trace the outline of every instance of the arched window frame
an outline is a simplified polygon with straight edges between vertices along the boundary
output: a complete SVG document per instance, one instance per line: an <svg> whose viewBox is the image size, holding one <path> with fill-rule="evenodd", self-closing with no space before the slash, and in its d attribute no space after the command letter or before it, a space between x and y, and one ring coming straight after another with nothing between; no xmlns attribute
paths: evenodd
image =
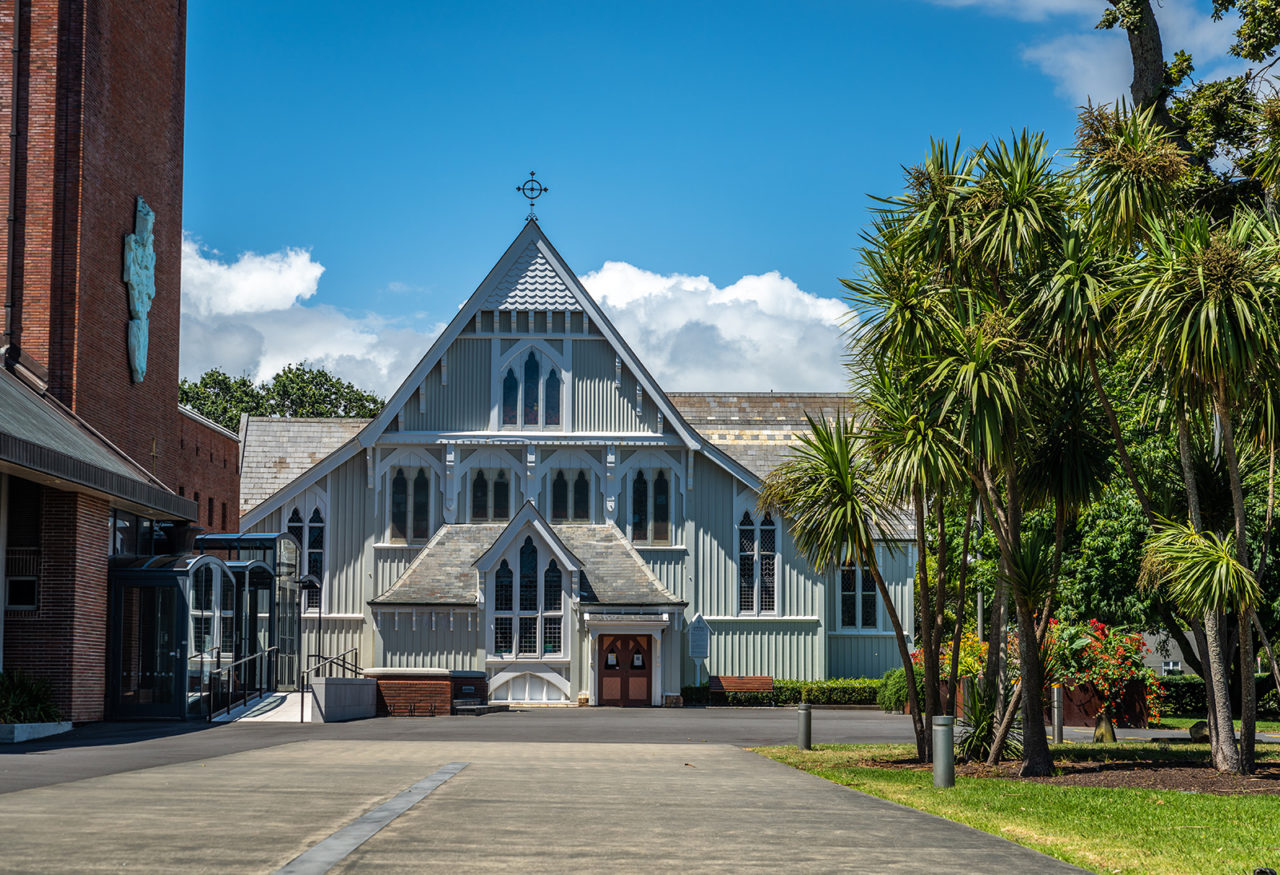
<svg viewBox="0 0 1280 875"><path fill-rule="evenodd" d="M321 584L321 599L324 603L326 612L333 610L328 595L331 589L328 585L330 545L332 541L333 521L330 516L327 495L319 486L312 486L282 508L282 518L286 521L285 530L296 537L301 534L299 541L301 548L299 567L299 575L313 574ZM319 610L320 602L307 602L307 612ZM295 522L293 516L296 510L301 522ZM318 548L312 545L318 543Z"/></svg>
<svg viewBox="0 0 1280 875"><path fill-rule="evenodd" d="M519 661L565 660L569 657L564 605L571 572L540 537L525 529L518 533L486 576L491 594L492 629L488 645L490 658ZM510 598L498 596L509 575L511 581ZM530 548L533 556L532 567L527 565ZM560 579L553 587L556 572Z"/></svg>
<svg viewBox="0 0 1280 875"><path fill-rule="evenodd" d="M740 501L735 509L734 537L736 576L736 603L738 616L776 616L782 614L780 580L782 571L780 553L782 530L780 523L770 512L761 512L751 504Z"/></svg>
<svg viewBox="0 0 1280 875"><path fill-rule="evenodd" d="M396 546L420 546L426 543L440 526L440 506L443 496L443 469L441 463L429 453L417 448L402 447L384 455L377 466L378 482L382 510L381 543ZM407 507L405 537L400 539L393 533L394 481L398 469L405 473ZM415 501L420 498L416 482L419 471L426 477L426 516L425 537L416 535L414 530L417 519Z"/></svg>
<svg viewBox="0 0 1280 875"><path fill-rule="evenodd" d="M605 470L603 461L590 453L579 448L560 448L544 455L539 461L534 477L539 489L538 497L539 508L545 518L557 524L571 523L584 524L599 522L603 519ZM564 474L568 492L568 519L561 519L555 516L554 499L555 478L560 473ZM579 472L585 477L586 503L580 507L578 491L576 487Z"/></svg>
<svg viewBox="0 0 1280 875"><path fill-rule="evenodd" d="M623 496L625 515L625 530L628 538L637 546L671 546L677 543L678 520L675 512L677 496L683 495L678 473L674 466L654 466L644 465L632 468L627 472ZM666 483L666 537L656 537L655 524L660 516L660 509L657 499L660 493L658 486L660 479ZM637 485L642 476L644 485L643 494L645 504L642 515L645 525L643 533L637 528Z"/></svg>
<svg viewBox="0 0 1280 875"><path fill-rule="evenodd" d="M571 380L570 345L566 343L561 353L544 341L533 340L513 346L499 356L495 353L492 423L495 429L569 431L569 387ZM528 367L531 354L535 365L536 379L530 384ZM509 415L513 377L515 393L515 417ZM548 411L559 413L549 420ZM556 392L554 399L548 396L548 392Z"/></svg>

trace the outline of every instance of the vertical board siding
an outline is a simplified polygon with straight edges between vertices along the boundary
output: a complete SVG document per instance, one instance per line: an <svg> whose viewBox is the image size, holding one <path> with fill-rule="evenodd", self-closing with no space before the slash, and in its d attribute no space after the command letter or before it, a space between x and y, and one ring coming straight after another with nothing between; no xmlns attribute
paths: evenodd
<svg viewBox="0 0 1280 875"><path fill-rule="evenodd" d="M766 675L782 679L819 679L826 676L818 624L811 621L711 621L711 654L707 663L708 673L719 675ZM686 657L690 681L692 677L692 664Z"/></svg>
<svg viewBox="0 0 1280 875"><path fill-rule="evenodd" d="M828 663L830 677L855 677L880 678L887 671L902 665L894 634L884 635L854 635L832 636L828 639Z"/></svg>
<svg viewBox="0 0 1280 875"><path fill-rule="evenodd" d="M442 369L437 362L418 391L425 391L425 414L416 394L403 407L404 429L408 431L457 431L488 430L490 423L491 343L490 339L460 338L452 343L447 351L448 385L442 385Z"/></svg>
<svg viewBox="0 0 1280 875"><path fill-rule="evenodd" d="M336 656L352 648L358 648L355 663L361 667L374 666L374 655L367 646L362 646L364 620L359 618L346 619L309 613L303 616L302 654L304 659L304 666L309 667L319 661L308 658L315 653L322 659Z"/></svg>
<svg viewBox="0 0 1280 875"><path fill-rule="evenodd" d="M326 532L328 540L328 565L325 584L329 591L325 612L339 614L366 614L366 601L374 596L370 572L365 567L365 548L372 545L373 520L367 518L371 500L365 472L365 455L358 453L330 474L327 479L329 510Z"/></svg>
<svg viewBox="0 0 1280 875"><path fill-rule="evenodd" d="M374 548L374 591L371 598L375 598L388 590L403 574L422 549L419 545L409 546L386 546L380 545Z"/></svg>
<svg viewBox="0 0 1280 875"><path fill-rule="evenodd" d="M615 350L607 341L574 339L572 352L573 372L573 427L575 431L600 432L635 432L644 431L658 433L657 420L657 409L652 398L646 393L643 400L641 412L637 413L635 404L636 378L624 364L620 389L615 383Z"/></svg>
<svg viewBox="0 0 1280 875"><path fill-rule="evenodd" d="M637 551L645 561L648 567L666 590L681 600L689 601L687 578L687 554L683 551L637 548Z"/></svg>
<svg viewBox="0 0 1280 875"><path fill-rule="evenodd" d="M484 668L476 656L481 640L481 623L474 611L413 609L397 611L378 611L377 628L382 640L382 667L425 668L476 671Z"/></svg>
<svg viewBox="0 0 1280 875"><path fill-rule="evenodd" d="M693 581L692 592L688 597L692 607L709 616L728 616L736 613L736 559L732 553L734 541L733 498L734 482L732 476L699 453L695 458L694 486L689 492L689 517L692 521L692 542L689 546Z"/></svg>
<svg viewBox="0 0 1280 875"><path fill-rule="evenodd" d="M247 533L278 533L284 531L281 521L281 511L278 509L266 515L262 520L245 530Z"/></svg>

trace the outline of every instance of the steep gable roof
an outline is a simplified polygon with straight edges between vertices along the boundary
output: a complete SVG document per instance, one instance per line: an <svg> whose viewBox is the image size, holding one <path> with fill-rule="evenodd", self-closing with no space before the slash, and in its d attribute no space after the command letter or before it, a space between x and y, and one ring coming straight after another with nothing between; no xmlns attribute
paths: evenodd
<svg viewBox="0 0 1280 875"><path fill-rule="evenodd" d="M363 418L289 418L248 416L242 424L241 454L240 512L244 515L304 474L328 456L354 438L371 420Z"/></svg>
<svg viewBox="0 0 1280 875"><path fill-rule="evenodd" d="M579 311L583 309L572 291L560 276L537 245L537 240L530 240L527 246L514 261L505 275L494 286L479 308L483 310L546 310Z"/></svg>

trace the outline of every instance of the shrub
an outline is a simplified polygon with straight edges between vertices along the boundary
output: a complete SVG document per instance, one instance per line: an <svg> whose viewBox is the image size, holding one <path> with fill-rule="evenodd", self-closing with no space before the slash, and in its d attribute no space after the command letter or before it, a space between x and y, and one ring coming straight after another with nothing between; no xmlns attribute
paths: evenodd
<svg viewBox="0 0 1280 875"><path fill-rule="evenodd" d="M875 705L882 680L872 678L840 678L803 684L800 701L816 704L835 705Z"/></svg>
<svg viewBox="0 0 1280 875"><path fill-rule="evenodd" d="M56 722L60 720L60 713L53 701L52 690L47 680L29 678L16 670L0 673L0 724Z"/></svg>
<svg viewBox="0 0 1280 875"><path fill-rule="evenodd" d="M970 761L985 761L990 753L995 733L995 722L998 716L994 686L988 692L986 683L976 682L972 685L972 694L967 696L962 714L957 723L956 751L961 758ZM1015 715L1014 723L1006 738L1003 754L1006 758L1016 759L1022 756L1022 738L1020 717Z"/></svg>
<svg viewBox="0 0 1280 875"><path fill-rule="evenodd" d="M705 683L698 685L683 686L681 689L682 698L685 705L704 705L708 703L709 689L709 684Z"/></svg>
<svg viewBox="0 0 1280 875"><path fill-rule="evenodd" d="M892 713L904 711L908 700L907 691L906 673L904 668L900 667L888 670L881 680L879 689L877 693L876 702L883 711ZM916 672L917 700L923 703L924 697L924 687L922 673Z"/></svg>

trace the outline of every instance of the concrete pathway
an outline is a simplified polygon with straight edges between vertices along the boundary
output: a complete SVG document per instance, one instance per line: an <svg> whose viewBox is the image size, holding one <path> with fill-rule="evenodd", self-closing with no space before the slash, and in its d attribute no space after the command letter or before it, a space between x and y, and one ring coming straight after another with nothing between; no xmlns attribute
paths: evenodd
<svg viewBox="0 0 1280 875"><path fill-rule="evenodd" d="M726 744L573 744L569 743L311 740L70 781L0 795L0 843L5 871L30 872L117 870L271 872L452 763L457 772L340 860L333 871L459 869L592 870L715 870L762 869L866 871L1065 872L1078 870L999 838L843 788Z"/></svg>

